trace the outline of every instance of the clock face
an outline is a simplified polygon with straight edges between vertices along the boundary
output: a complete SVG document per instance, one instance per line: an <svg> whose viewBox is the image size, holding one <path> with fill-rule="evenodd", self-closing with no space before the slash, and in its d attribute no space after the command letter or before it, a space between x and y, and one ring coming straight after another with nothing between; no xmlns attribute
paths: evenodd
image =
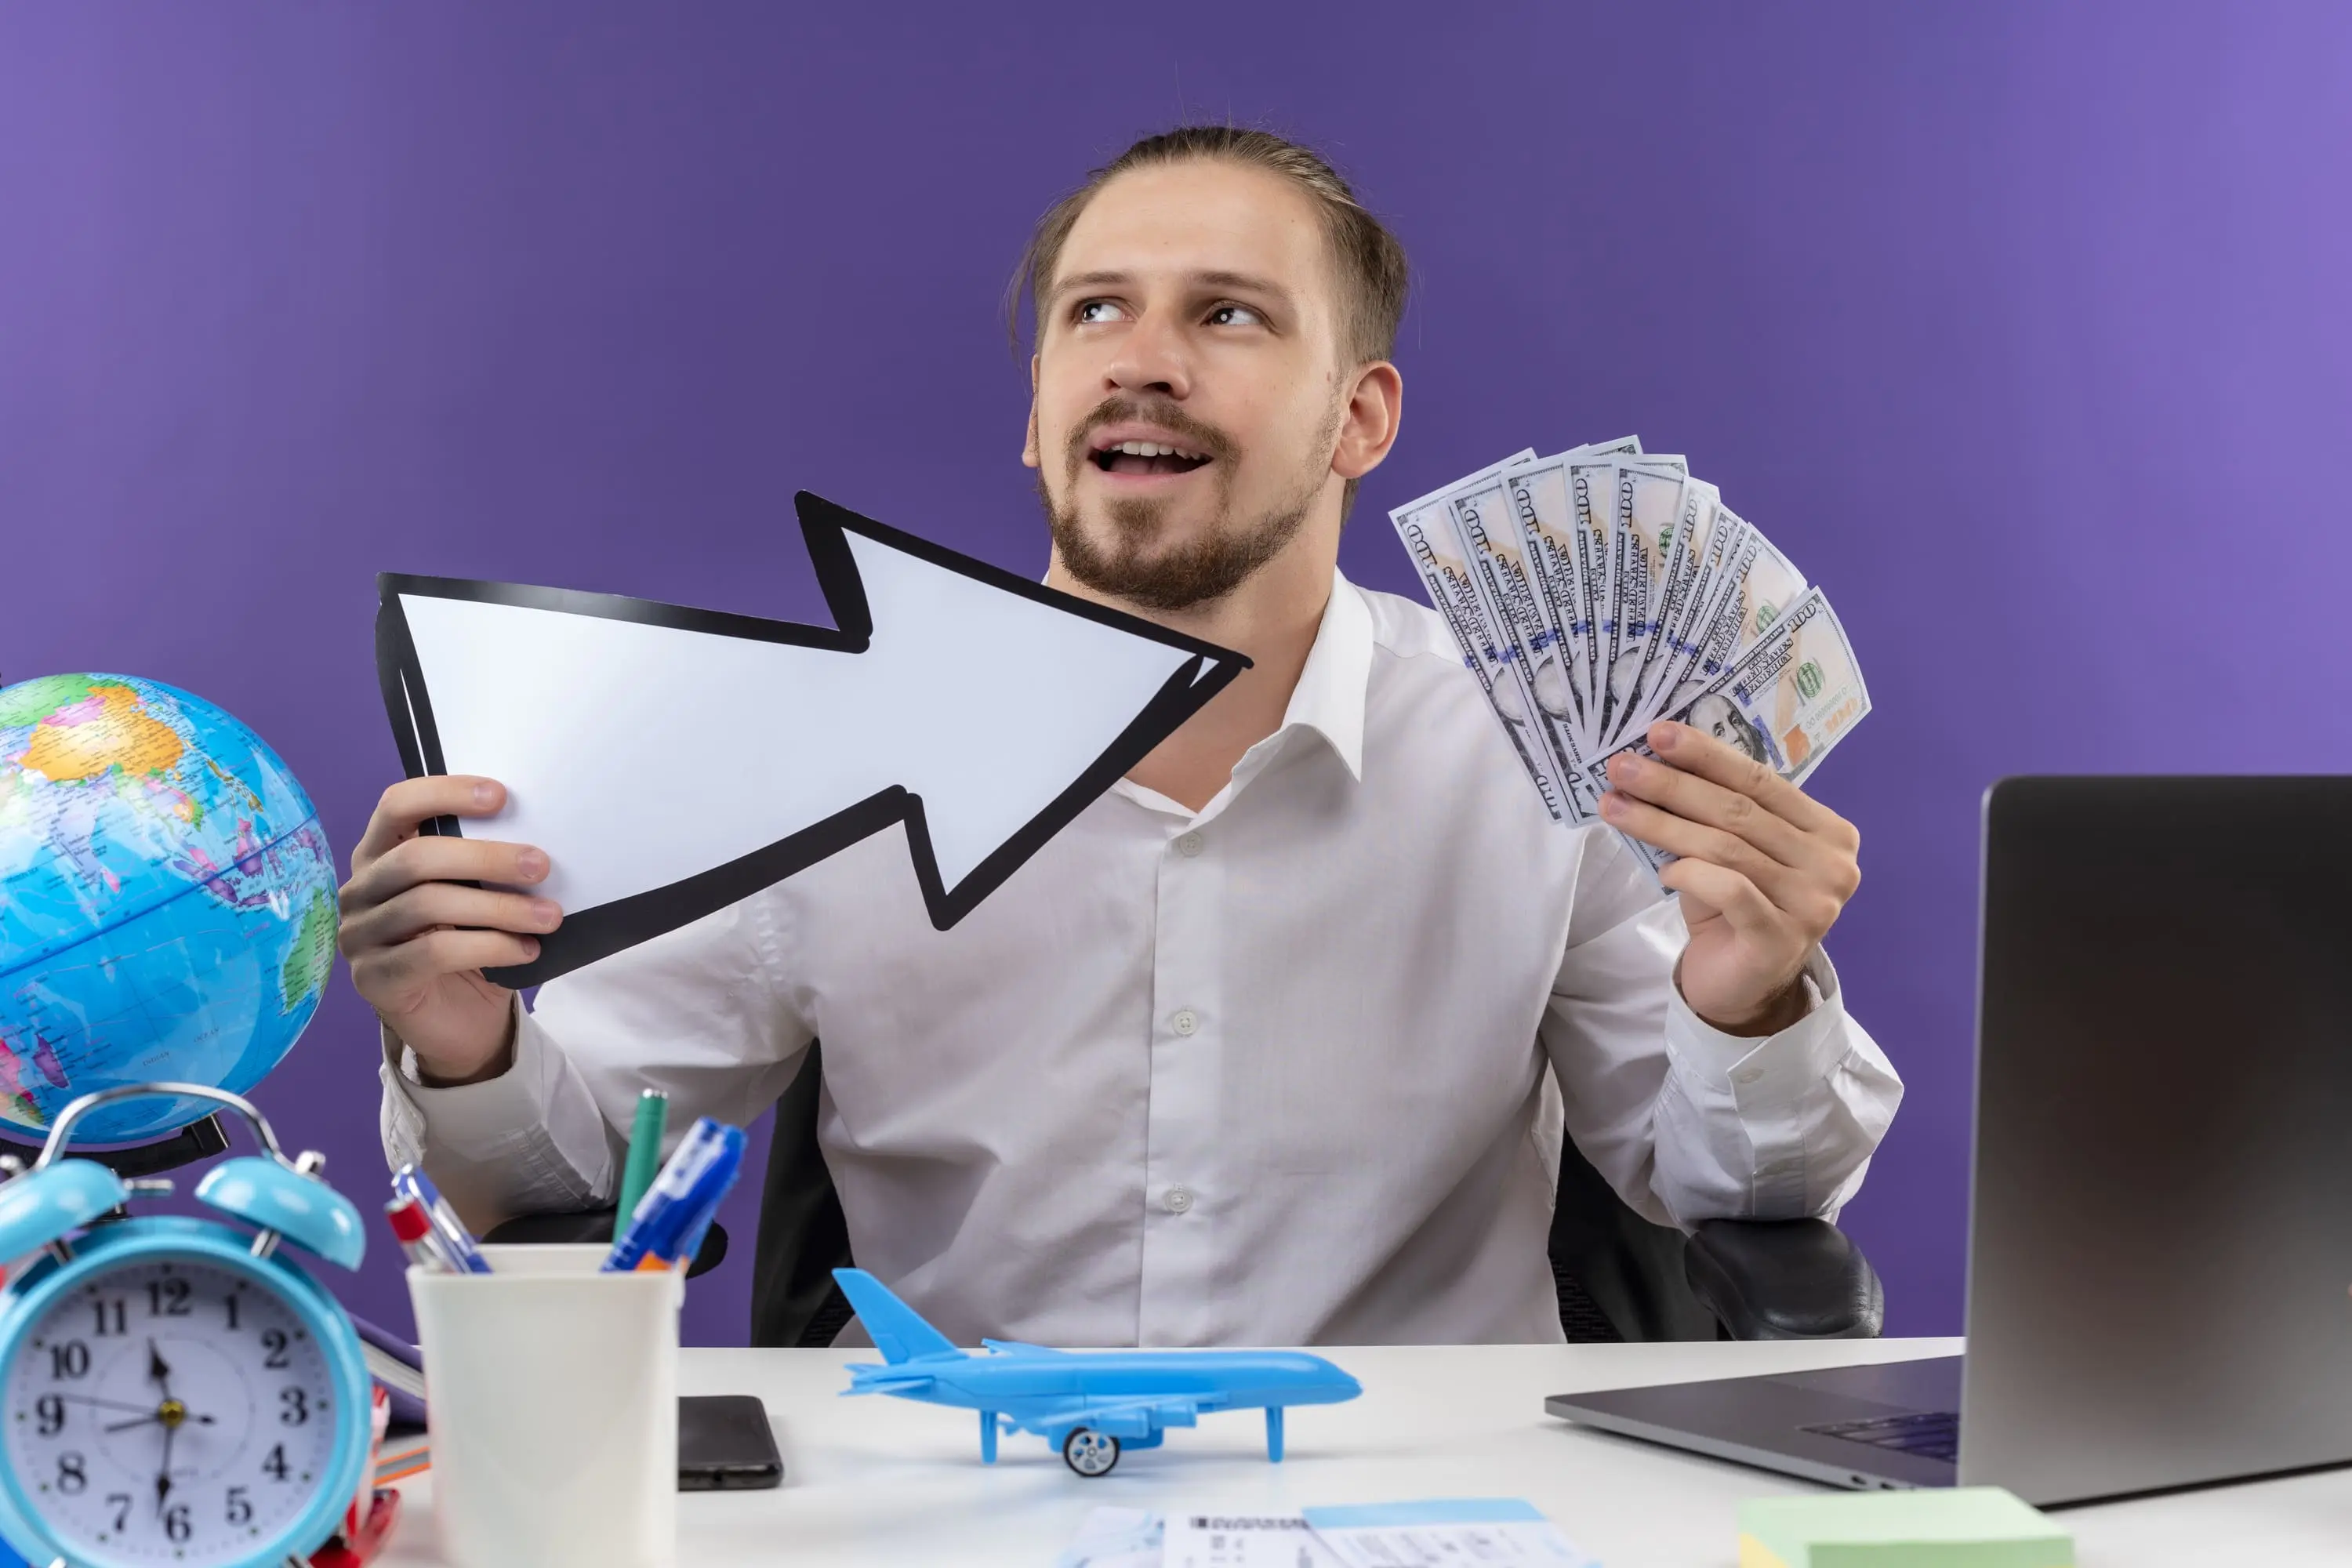
<svg viewBox="0 0 2352 1568"><path fill-rule="evenodd" d="M69 1553L105 1563L233 1563L295 1522L336 1468L339 1418L331 1363L295 1311L266 1283L205 1259L148 1257L106 1271L65 1294L26 1331L0 1402L5 1411L5 1457L27 1500Z"/></svg>

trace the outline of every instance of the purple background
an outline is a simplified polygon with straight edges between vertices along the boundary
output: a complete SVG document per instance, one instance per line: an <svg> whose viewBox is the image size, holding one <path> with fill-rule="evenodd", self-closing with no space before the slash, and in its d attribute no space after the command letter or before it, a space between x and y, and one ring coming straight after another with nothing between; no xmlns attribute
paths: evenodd
<svg viewBox="0 0 2352 1568"><path fill-rule="evenodd" d="M794 618L821 614L787 500L802 486L1012 567L1037 571L1045 540L1018 453L1026 387L994 308L1033 216L1129 138L1187 116L1271 123L1328 148L1409 244L1418 284L1401 348L1410 418L1343 551L1359 581L1409 591L1382 508L1526 443L1550 447L1637 429L1655 449L1682 450L1832 592L1864 660L1879 712L1817 783L1864 829L1868 880L1832 941L1853 1002L1909 1079L1909 1100L1848 1223L1886 1276L1895 1332L1957 1331L1960 1319L1979 795L1997 775L2026 770L2347 770L2341 592L2352 574L2338 467L2352 418L2351 9L2334 5L1433 6L1395 0L1167 8L585 4L8 7L0 30L0 673L129 670L194 689L253 722L308 782L343 854L397 766L371 674L373 574L383 568L567 584ZM261 1100L363 1196L377 1185L375 1050L366 1012L343 982ZM743 1335L749 1251L693 1292L689 1336L726 1343ZM380 1244L351 1300L404 1324L394 1250ZM2291 854L2291 824L2183 823Z"/></svg>

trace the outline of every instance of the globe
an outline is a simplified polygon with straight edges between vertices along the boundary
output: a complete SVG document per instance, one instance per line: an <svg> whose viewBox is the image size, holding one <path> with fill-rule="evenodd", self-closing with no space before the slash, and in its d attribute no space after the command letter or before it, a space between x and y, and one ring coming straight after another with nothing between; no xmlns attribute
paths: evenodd
<svg viewBox="0 0 2352 1568"><path fill-rule="evenodd" d="M253 731L219 708L168 685L127 676L70 673L0 687L0 1133L37 1142L59 1109L79 1095L126 1083L166 1079L244 1092L278 1065L314 1013L333 963L337 921L334 860L310 799L283 763ZM161 1097L123 1101L76 1121L76 1144L145 1142L196 1121L213 1108L197 1100Z"/></svg>

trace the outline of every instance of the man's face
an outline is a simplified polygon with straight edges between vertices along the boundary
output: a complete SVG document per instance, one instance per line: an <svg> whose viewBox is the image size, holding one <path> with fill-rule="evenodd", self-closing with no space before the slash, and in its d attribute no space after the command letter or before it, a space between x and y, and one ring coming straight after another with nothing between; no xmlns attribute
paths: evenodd
<svg viewBox="0 0 2352 1568"><path fill-rule="evenodd" d="M1693 707L1685 721L1691 727L1736 749L1759 763L1769 761L1759 743L1760 738L1753 728L1745 721L1728 699L1718 694L1701 698Z"/></svg>
<svg viewBox="0 0 2352 1568"><path fill-rule="evenodd" d="M1197 161L1128 173L1105 184L1074 224L1041 301L1033 411L1024 462L1036 468L1061 564L1083 585L1151 608L1177 610L1222 597L1279 552L1321 507L1335 520L1342 481L1331 466L1357 366L1340 364L1332 259L1312 199L1278 175L1219 162Z"/></svg>

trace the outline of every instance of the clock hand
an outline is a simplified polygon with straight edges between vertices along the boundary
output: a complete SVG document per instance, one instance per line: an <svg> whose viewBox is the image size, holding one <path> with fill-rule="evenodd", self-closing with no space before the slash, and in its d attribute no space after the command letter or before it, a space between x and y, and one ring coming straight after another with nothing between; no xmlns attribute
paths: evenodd
<svg viewBox="0 0 2352 1568"><path fill-rule="evenodd" d="M159 1384L163 1398L155 1416L164 1426L165 1436L163 1465L165 1473L159 1479L159 1518L163 1504L163 1495L170 1490L169 1473L171 1448L177 1428L188 1416L186 1409L173 1394L169 1383L171 1370L162 1358L154 1337L150 1337L148 1342L150 1352L150 1377Z"/></svg>
<svg viewBox="0 0 2352 1568"><path fill-rule="evenodd" d="M172 1489L171 1467L172 1451L177 1426L166 1424L164 1427L164 1438L162 1466L156 1480L156 1510L159 1520L164 1516L167 1500Z"/></svg>
<svg viewBox="0 0 2352 1568"><path fill-rule="evenodd" d="M151 1413L135 1418L109 1425L101 1429L107 1433L112 1433L151 1424L179 1425L159 1413ZM209 1415L182 1414L181 1422L193 1421L200 1425L215 1424L215 1417Z"/></svg>
<svg viewBox="0 0 2352 1568"><path fill-rule="evenodd" d="M131 1411L147 1411L151 1408L143 1405L74 1394L58 1394L52 1396L66 1401L79 1402L104 1408Z"/></svg>

